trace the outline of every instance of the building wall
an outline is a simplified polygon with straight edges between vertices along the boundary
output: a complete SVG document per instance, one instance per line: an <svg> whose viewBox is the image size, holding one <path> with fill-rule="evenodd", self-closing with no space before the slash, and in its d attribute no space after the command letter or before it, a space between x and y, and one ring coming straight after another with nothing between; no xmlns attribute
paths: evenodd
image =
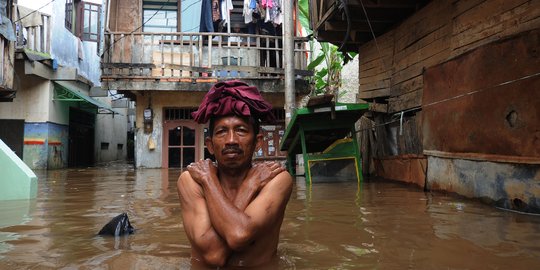
<svg viewBox="0 0 540 270"><path fill-rule="evenodd" d="M26 122L25 125L24 139L23 160L31 169L55 169L67 167L68 147L68 135L69 131L68 126L47 122L45 123L34 123Z"/></svg>
<svg viewBox="0 0 540 270"><path fill-rule="evenodd" d="M427 177L424 185L429 189L440 189L465 195L503 203L507 207L519 210L540 212L539 195L536 186L540 172L540 156L537 145L539 114L536 89L540 87L538 78L540 62L538 54L538 30L540 26L540 1L520 0L498 1L491 0L459 1L444 0L432 2L391 31L378 38L379 54L375 43L371 42L360 48L360 76L359 97L377 103L388 103L387 111L372 111L371 124L386 124L376 128L375 140L370 141L373 155L385 170L377 170L381 175L396 169L395 160L387 157L397 155L402 164L414 162L418 158L415 146L420 145L420 153L427 156L427 168L421 168ZM398 151L379 151L395 148L396 143ZM416 125L407 129L407 122ZM403 133L395 132L396 128L403 129ZM400 122L400 112L405 112Z"/></svg>
<svg viewBox="0 0 540 270"><path fill-rule="evenodd" d="M1 104L0 109L0 118L5 119L24 119L28 122L44 122L48 121L49 113L48 108L50 99L49 96L50 91L49 89L50 85L48 81L35 76L25 76L20 80L21 86L12 102L6 102ZM16 64L16 74L24 74L24 70L21 66Z"/></svg>
<svg viewBox="0 0 540 270"><path fill-rule="evenodd" d="M114 32L131 32L142 24L142 0L110 0L110 10L109 29ZM142 28L138 31L142 32Z"/></svg>
<svg viewBox="0 0 540 270"><path fill-rule="evenodd" d="M95 132L95 155L94 159L96 163L100 163L119 160L126 160L127 154L127 109L116 108L113 110L120 112L122 115L116 114L113 115L108 113L104 114L97 114ZM109 98L96 98L103 102L108 102ZM102 143L108 144L108 149L102 149Z"/></svg>
<svg viewBox="0 0 540 270"><path fill-rule="evenodd" d="M137 94L135 154L136 167L158 168L162 167L163 135L163 116L164 108L197 108L202 100L206 92L188 92L184 91L173 92L169 91L157 92L144 92L144 94ZM144 133L143 112L149 105L150 100L154 115L153 122L153 129L151 133ZM283 94L277 93L263 93L262 96L276 108L283 108L284 100ZM155 149L149 150L149 139L154 143ZM203 149L199 149L202 153Z"/></svg>
<svg viewBox="0 0 540 270"><path fill-rule="evenodd" d="M425 68L441 63L478 47L514 34L540 27L540 3L535 0L476 0L472 1L464 0L455 1L449 0L431 1L431 2L394 29L377 38L380 55L375 42L371 42L359 48L360 57L359 72L360 76L359 94L360 98L371 99L388 100L388 113L394 113L421 106L423 89L423 73Z"/></svg>
<svg viewBox="0 0 540 270"><path fill-rule="evenodd" d="M193 108L198 107L206 92L145 92L144 95L137 94L136 123L135 158L137 167L159 168L162 167L163 117L164 108ZM154 115L153 122L153 129L151 133L144 133L143 112L149 105L150 100ZM149 150L149 140L152 140L155 145L155 149Z"/></svg>
<svg viewBox="0 0 540 270"><path fill-rule="evenodd" d="M100 85L100 57L98 54L98 46L97 42L83 41L79 43L79 39L65 27L65 1L54 1L39 11L51 15L52 15L51 22L51 57L58 61L58 65L78 68L78 74L84 77L90 81L95 85ZM24 6L34 9L37 9L52 1L40 0L18 0L18 4ZM87 2L103 4L103 0L87 0ZM83 57L79 60L79 47ZM103 23L104 16L104 12L101 13ZM105 6L102 6L102 11L105 10ZM104 23L101 24L102 28Z"/></svg>

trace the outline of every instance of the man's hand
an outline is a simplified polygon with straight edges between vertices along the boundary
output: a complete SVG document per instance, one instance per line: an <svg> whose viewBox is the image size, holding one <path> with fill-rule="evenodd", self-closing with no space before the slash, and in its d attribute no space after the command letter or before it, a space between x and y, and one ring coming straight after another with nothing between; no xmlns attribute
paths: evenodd
<svg viewBox="0 0 540 270"><path fill-rule="evenodd" d="M217 177L217 168L213 162L209 159L205 159L207 160L200 160L196 162L194 162L187 166L187 169L191 176L193 180L197 182L199 185L203 185L204 181L208 181L211 177Z"/></svg>
<svg viewBox="0 0 540 270"><path fill-rule="evenodd" d="M257 192L261 190L269 181L273 179L279 174L286 170L280 163L267 161L267 162L260 163L254 164L252 168L246 177L246 184L255 186Z"/></svg>

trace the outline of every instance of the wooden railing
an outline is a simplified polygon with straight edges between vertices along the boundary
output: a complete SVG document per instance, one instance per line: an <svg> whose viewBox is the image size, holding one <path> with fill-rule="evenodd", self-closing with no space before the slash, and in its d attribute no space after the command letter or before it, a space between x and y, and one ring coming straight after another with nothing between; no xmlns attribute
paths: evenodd
<svg viewBox="0 0 540 270"><path fill-rule="evenodd" d="M226 77L251 78L282 78L284 73L282 37L278 36L253 35L247 34L207 33L122 33L105 33L104 52L102 58L102 77L106 79L137 78L153 78L160 79L167 78L184 79L188 80L196 78L207 77L217 78ZM308 76L311 74L307 70L307 61L306 38L295 38L294 64L297 76Z"/></svg>
<svg viewBox="0 0 540 270"><path fill-rule="evenodd" d="M15 24L17 37L16 44L16 49L29 49L41 53L50 54L51 50L51 16L46 14L41 14L41 18L42 22L41 25L35 26L25 27L19 22Z"/></svg>

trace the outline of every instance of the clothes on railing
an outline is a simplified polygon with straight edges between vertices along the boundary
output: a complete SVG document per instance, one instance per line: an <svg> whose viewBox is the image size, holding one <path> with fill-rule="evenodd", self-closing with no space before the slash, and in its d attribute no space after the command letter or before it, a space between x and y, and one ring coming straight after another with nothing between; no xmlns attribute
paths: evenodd
<svg viewBox="0 0 540 270"><path fill-rule="evenodd" d="M234 7L232 0L202 0L201 9L200 32L221 32L219 30L230 22L230 11L232 11Z"/></svg>
<svg viewBox="0 0 540 270"><path fill-rule="evenodd" d="M271 22L278 25L281 25L283 21L282 6L282 0L244 0L243 10L244 22L247 24L256 22L257 20L261 20L265 22Z"/></svg>

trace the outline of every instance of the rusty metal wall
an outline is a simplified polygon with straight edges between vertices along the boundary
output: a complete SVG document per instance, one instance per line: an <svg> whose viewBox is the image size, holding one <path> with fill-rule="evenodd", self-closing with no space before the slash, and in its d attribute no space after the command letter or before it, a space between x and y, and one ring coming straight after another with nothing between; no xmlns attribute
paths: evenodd
<svg viewBox="0 0 540 270"><path fill-rule="evenodd" d="M540 157L540 30L536 29L480 47L475 50L444 63L427 69L424 75L423 118L422 124L423 146L425 151L437 151L455 153L471 153L479 157L502 156L530 157L535 160Z"/></svg>

